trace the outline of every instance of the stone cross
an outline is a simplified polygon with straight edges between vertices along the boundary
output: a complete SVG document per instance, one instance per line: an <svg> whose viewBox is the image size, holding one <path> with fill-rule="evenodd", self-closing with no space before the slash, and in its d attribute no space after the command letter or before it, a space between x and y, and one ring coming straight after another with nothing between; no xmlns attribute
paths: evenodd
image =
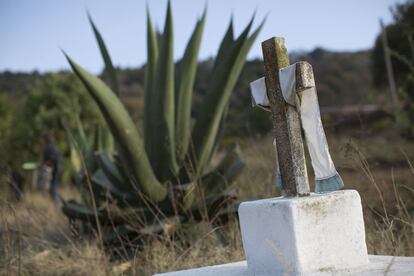
<svg viewBox="0 0 414 276"><path fill-rule="evenodd" d="M282 186L285 196L305 196L310 194L302 137L302 132L306 140L306 144L310 155L315 176L315 192L321 193L341 189L345 186L336 170L331 157L322 124L320 115L318 99L311 65L304 61L290 65L283 38L272 38L262 43L263 54L264 58L265 76L251 83L252 97L254 104L272 112L273 125L275 137L275 149L277 153L277 164L276 183L278 187Z"/></svg>
<svg viewBox="0 0 414 276"><path fill-rule="evenodd" d="M304 61L290 65L283 38L272 38L262 43L264 61L265 77L251 83L252 97L254 104L271 111L273 124L277 157L276 186L282 186L285 196L306 196L310 194L304 151L304 145L302 137L302 132L306 139L306 143L315 175L315 192L320 193L338 190L344 187L343 181L337 172L332 160L323 128L320 115L318 99L311 65Z"/></svg>
<svg viewBox="0 0 414 276"><path fill-rule="evenodd" d="M304 153L304 149L301 132L301 125L298 112L295 107L286 103L283 97L279 80L279 69L289 66L289 59L283 38L275 37L262 42L262 47L264 62L265 80L272 118L281 176L284 191L286 196L304 196L309 195L310 191L306 166ZM297 63L296 84L297 90L301 90L313 83L312 67L306 62Z"/></svg>

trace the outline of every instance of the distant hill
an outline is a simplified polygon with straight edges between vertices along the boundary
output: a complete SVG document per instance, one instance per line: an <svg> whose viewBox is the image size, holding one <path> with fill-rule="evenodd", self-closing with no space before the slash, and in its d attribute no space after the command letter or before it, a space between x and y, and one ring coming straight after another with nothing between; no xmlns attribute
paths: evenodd
<svg viewBox="0 0 414 276"><path fill-rule="evenodd" d="M22 97L26 94L29 93L31 88L36 81L42 77L42 75L35 71L31 73L27 73L17 72L17 73L6 71L1 73L0 74L0 93L15 97Z"/></svg>
<svg viewBox="0 0 414 276"><path fill-rule="evenodd" d="M375 103L379 104L386 103L385 91L373 89L370 62L371 51L347 52L334 52L318 48L311 52L298 52L290 54L291 63L300 60L306 60L312 64L317 84L320 106L340 106ZM263 75L263 65L261 60L251 60L246 63L231 99L230 109L228 115L228 122L226 128L229 133L240 134L253 131L257 132L268 130L270 126L267 113L260 110L252 109L250 101L249 83ZM118 69L122 97L128 109L133 113L133 117L138 121L142 116L142 112L144 85L144 67L133 69ZM36 72L30 73L23 73L1 72L0 77L0 93L7 94L17 101L23 99L37 80L41 79L43 75ZM193 113L197 113L197 107L205 93L209 79L209 73L214 60L207 60L199 63L195 86L194 107Z"/></svg>

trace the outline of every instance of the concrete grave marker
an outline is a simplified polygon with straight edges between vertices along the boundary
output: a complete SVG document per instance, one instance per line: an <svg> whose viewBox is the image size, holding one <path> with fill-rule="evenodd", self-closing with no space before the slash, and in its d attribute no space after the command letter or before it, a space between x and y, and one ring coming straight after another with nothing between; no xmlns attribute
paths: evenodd
<svg viewBox="0 0 414 276"><path fill-rule="evenodd" d="M185 276L190 275L213 276L224 276L319 275L414 275L414 257L368 256L365 240L365 230L360 196L356 190L337 190L343 188L343 183L334 166L329 153L320 117L314 80L311 66L305 62L300 62L290 66L283 38L272 38L262 43L265 69L265 77L252 83L252 99L254 104L271 111L275 136L281 182L285 196L274 198L244 202L239 205L239 215L242 238L246 261L161 274L167 276ZM303 128L307 146L310 153L316 177L316 191L322 193L310 193L302 137Z"/></svg>
<svg viewBox="0 0 414 276"><path fill-rule="evenodd" d="M285 47L283 38L272 38L262 43L265 68L265 77L251 83L252 99L253 104L271 111L276 144L277 166L276 180L277 186L283 186L284 195L291 196L304 196L310 194L302 138L302 129L305 135L307 148L310 154L313 168L316 178L315 188L316 192L334 191L343 188L344 184L336 170L330 155L321 120L312 66L306 62L298 62L289 66L288 54Z"/></svg>

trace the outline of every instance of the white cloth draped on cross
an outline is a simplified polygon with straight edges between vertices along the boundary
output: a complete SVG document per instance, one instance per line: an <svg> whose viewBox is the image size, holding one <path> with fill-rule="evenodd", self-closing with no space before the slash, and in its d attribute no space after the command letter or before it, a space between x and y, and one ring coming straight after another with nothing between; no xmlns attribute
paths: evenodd
<svg viewBox="0 0 414 276"><path fill-rule="evenodd" d="M343 188L344 184L341 178L337 172L329 152L328 146L321 120L316 88L314 82L303 90L297 92L296 83L296 64L279 69L279 76L280 86L284 100L287 104L295 106L300 116L301 125L305 135L306 144L311 158L312 165L315 175L315 192L321 192L337 190ZM265 77L250 83L253 106L258 106L269 111L269 100L266 91ZM276 162L276 184L280 189L282 184L278 162ZM274 140L274 147L277 156L276 144Z"/></svg>

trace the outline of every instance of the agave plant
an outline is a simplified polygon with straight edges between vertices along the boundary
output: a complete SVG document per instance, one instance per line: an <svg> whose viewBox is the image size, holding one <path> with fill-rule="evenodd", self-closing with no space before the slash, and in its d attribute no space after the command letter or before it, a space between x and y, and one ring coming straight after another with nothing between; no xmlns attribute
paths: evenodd
<svg viewBox="0 0 414 276"><path fill-rule="evenodd" d="M241 172L245 164L240 158L238 146L231 146L217 166L212 167L211 163L220 142L223 125L231 94L242 69L248 52L265 22L251 32L254 17L239 36L235 38L231 21L222 41L211 72L209 84L206 95L195 117L191 117L193 91L198 61L198 57L206 16L206 11L198 20L181 60L175 64L173 58L173 22L170 2L168 4L164 30L161 34L154 29L150 16L147 10L147 64L145 69L144 122L143 130L138 129L120 100L116 73L103 39L89 15L89 18L105 63L105 73L109 82L109 86L85 70L65 54L73 71L85 86L99 108L115 141L115 153L111 155L103 151L95 152L95 159L99 164L90 179L95 193L106 199L95 211L74 202L65 202L63 208L64 213L71 218L93 221L96 217L103 223L111 220L130 225L132 216L146 222L134 228L137 233L148 231L143 226L150 225L151 229L160 229L159 225L167 221L175 225L186 221L219 217L235 209L225 203L235 198L230 185Z"/></svg>

